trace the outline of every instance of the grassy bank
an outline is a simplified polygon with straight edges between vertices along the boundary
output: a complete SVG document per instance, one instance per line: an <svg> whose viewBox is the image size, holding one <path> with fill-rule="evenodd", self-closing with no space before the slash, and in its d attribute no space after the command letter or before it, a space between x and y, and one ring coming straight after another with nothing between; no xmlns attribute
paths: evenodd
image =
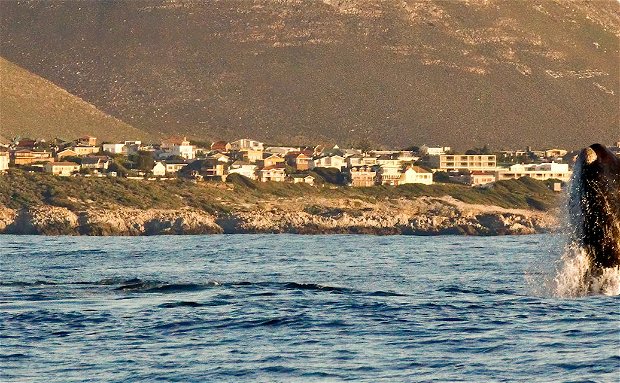
<svg viewBox="0 0 620 383"><path fill-rule="evenodd" d="M210 213L221 212L281 199L300 199L300 205L311 204L311 198L344 199L356 199L371 203L393 199L412 199L423 196L437 197L450 196L466 203L492 205L508 208L523 208L545 211L558 205L559 195L549 190L547 184L527 178L498 182L490 189L479 189L455 184L419 185L405 185L396 187L378 186L367 188L355 188L331 185L320 187L314 187L303 184L273 183L260 183L247 180L226 183L216 182L204 182L196 183L184 180L154 181L131 180L120 178L59 177L41 173L28 173L13 169L8 174L0 175L0 204L14 209L43 204L65 207L75 211L91 207L111 207L120 205L124 207L174 209L188 207L196 208Z"/></svg>

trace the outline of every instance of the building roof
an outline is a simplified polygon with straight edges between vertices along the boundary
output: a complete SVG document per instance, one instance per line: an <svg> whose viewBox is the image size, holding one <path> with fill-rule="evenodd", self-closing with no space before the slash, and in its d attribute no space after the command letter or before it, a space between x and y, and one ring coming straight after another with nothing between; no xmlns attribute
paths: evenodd
<svg viewBox="0 0 620 383"><path fill-rule="evenodd" d="M74 162L49 162L51 163L47 163L51 166L80 166L80 165Z"/></svg>
<svg viewBox="0 0 620 383"><path fill-rule="evenodd" d="M417 173L432 173L432 172L428 170L418 166L413 165L409 167L414 170Z"/></svg>
<svg viewBox="0 0 620 383"><path fill-rule="evenodd" d="M81 161L83 165L84 164L97 164L100 162L105 162L110 160L110 158L106 156L91 156L89 157L83 157Z"/></svg>
<svg viewBox="0 0 620 383"><path fill-rule="evenodd" d="M271 166L260 169L260 171L269 171L273 170L284 171L285 169L285 168L281 166L275 165L276 166Z"/></svg>

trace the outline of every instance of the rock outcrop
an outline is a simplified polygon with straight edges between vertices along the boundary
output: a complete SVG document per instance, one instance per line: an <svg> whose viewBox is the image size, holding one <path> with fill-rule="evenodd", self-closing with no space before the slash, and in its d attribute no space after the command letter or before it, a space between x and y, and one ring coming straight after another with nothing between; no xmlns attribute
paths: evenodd
<svg viewBox="0 0 620 383"><path fill-rule="evenodd" d="M210 234L221 233L222 229L215 224L214 217L203 212L188 210L145 210L122 208L111 210L96 209L78 212L73 212L65 208L46 205L17 211L0 207L0 233L15 234L72 235L148 235L171 234Z"/></svg>
<svg viewBox="0 0 620 383"><path fill-rule="evenodd" d="M189 209L165 210L154 209L144 210L121 207L110 209L92 209L76 212L60 207L45 205L17 211L0 206L0 233L60 235L144 235L179 234L252 233L288 233L311 234L338 233L356 234L463 235L492 235L529 234L553 231L558 225L552 214L536 211L467 204L449 197L437 198L424 197L413 200L389 200L371 204L355 200L321 200L312 205L304 205L303 201L291 201L234 209L227 213L216 216L202 211Z"/></svg>

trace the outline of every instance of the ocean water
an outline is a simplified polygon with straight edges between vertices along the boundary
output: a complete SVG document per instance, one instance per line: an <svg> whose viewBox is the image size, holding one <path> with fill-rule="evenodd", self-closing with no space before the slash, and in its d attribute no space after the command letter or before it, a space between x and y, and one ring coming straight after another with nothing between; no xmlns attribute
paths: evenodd
<svg viewBox="0 0 620 383"><path fill-rule="evenodd" d="M561 238L550 235L493 237L467 237L236 235L150 237L49 237L0 235L0 382L142 382L146 381L223 382L618 382L620 378L620 296L596 295L566 298L555 296L550 286L555 260L560 257Z"/></svg>

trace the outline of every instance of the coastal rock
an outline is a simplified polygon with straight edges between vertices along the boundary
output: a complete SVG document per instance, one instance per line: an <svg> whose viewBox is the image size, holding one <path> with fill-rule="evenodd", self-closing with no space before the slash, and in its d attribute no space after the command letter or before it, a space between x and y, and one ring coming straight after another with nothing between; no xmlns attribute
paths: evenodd
<svg viewBox="0 0 620 383"><path fill-rule="evenodd" d="M7 207L0 206L0 233L3 233L9 225L11 225L15 220L17 216L17 211L13 209L5 208Z"/></svg>
<svg viewBox="0 0 620 383"><path fill-rule="evenodd" d="M390 200L367 203L355 200L324 199L312 201L313 205L303 205L303 201L280 201L276 204L264 204L260 206L246 206L241 210L232 210L225 214L215 216L199 210L187 209L166 210L160 209L143 210L123 207L90 209L75 213L65 208L45 205L17 211L0 207L0 233L63 235L130 235L246 233L347 234L368 234L387 235L396 234L419 235L501 235L541 233L553 231L558 225L551 213L468 204L449 197L436 198L422 197L414 200Z"/></svg>
<svg viewBox="0 0 620 383"><path fill-rule="evenodd" d="M20 210L13 216L13 220L5 226L4 230L0 230L0 232L4 232L10 234L32 234L55 235L72 235L77 234L77 229L78 219L77 215L68 209L61 207L42 205Z"/></svg>
<svg viewBox="0 0 620 383"><path fill-rule="evenodd" d="M213 216L203 212L188 210L144 210L123 208L114 210L89 210L81 213L79 217L79 230L82 235L150 235L173 234L210 234L221 233L222 229L216 224Z"/></svg>

